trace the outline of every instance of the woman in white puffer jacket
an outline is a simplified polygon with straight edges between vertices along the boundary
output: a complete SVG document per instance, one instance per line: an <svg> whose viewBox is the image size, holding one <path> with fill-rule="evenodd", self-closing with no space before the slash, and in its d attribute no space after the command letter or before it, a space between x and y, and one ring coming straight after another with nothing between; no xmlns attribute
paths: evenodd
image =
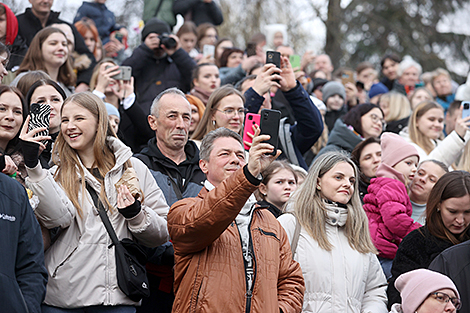
<svg viewBox="0 0 470 313"><path fill-rule="evenodd" d="M71 309L79 308L100 307L107 312L135 312L134 305L139 304L126 296L118 287L114 249L111 245L111 240L99 216L93 201L84 184L90 185L100 197L113 227L119 239L135 237L143 246L157 247L169 239L166 222L166 217L168 210L163 194L148 169L140 160L133 158L131 150L117 139L109 124L107 112L104 104L96 95L86 92L73 95L66 100L61 109L61 129L54 147L53 160L56 165L49 170L43 169L37 159L39 147L44 145L38 141L48 138L43 136L33 137L41 128L26 132L25 126L20 137L24 140L25 160L29 176L26 184L39 197L40 202L35 212L40 224L49 229L60 227L61 231L57 239L45 253L45 263L49 274L47 290L42 312L67 312ZM115 185L129 168L133 168L137 174L141 196L136 198L132 187L137 187L136 183L121 185L118 189Z"/></svg>
<svg viewBox="0 0 470 313"><path fill-rule="evenodd" d="M288 205L288 210L293 210L293 214L282 214L278 219L286 231L294 251L294 259L300 263L304 277L306 290L304 295L303 312L328 313L332 312L367 313L387 313L386 280L376 255L376 250L370 238L367 217L361 206L358 187L358 172L356 166L346 155L330 152L322 155L314 162L305 181L293 196ZM295 232L300 225L300 233L296 241Z"/></svg>

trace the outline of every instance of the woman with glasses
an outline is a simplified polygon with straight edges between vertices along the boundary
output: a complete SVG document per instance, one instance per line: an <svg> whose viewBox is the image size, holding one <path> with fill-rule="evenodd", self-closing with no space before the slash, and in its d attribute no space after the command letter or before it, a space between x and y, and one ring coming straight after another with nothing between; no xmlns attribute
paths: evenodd
<svg viewBox="0 0 470 313"><path fill-rule="evenodd" d="M409 233L402 241L399 246L391 269L392 277L389 282L387 293L390 306L395 303L401 303L400 294L394 286L394 283L401 274L420 268L428 268L432 261L442 252L446 249L470 239L470 173L463 171L454 171L445 174L439 179L432 189L427 202L426 211L426 225Z"/></svg>
<svg viewBox="0 0 470 313"><path fill-rule="evenodd" d="M455 130L451 132L448 136L444 138L443 130L444 128L444 109L437 103L433 101L424 101L416 107L411 116L408 127L401 131L400 135L415 146L419 153L421 160L430 159L434 159L442 162L448 166L450 166L459 158L468 139L470 139L470 135L467 135L467 131L470 125L470 116L462 120L462 108L458 109L455 125Z"/></svg>
<svg viewBox="0 0 470 313"><path fill-rule="evenodd" d="M241 135L242 135L243 126L246 109L244 107L245 99L241 92L230 85L225 85L215 90L211 95L207 103L206 108L197 128L196 128L191 139L195 141L199 146L202 139L207 133L220 127L225 127Z"/></svg>
<svg viewBox="0 0 470 313"><path fill-rule="evenodd" d="M379 137L381 134L386 124L383 112L379 106L369 103L365 103L355 107L342 117L337 120L331 132L326 146L318 153L317 157L322 154L329 151L345 151L349 153L361 142L365 139L372 137Z"/></svg>
<svg viewBox="0 0 470 313"><path fill-rule="evenodd" d="M218 38L218 32L215 26L209 23L202 23L204 24L200 24L197 28L197 47L198 49L202 54L204 45L210 45L215 46L216 43Z"/></svg>
<svg viewBox="0 0 470 313"><path fill-rule="evenodd" d="M411 113L411 107L408 98L404 95L398 92L392 91L394 92L387 93L381 96L378 104L381 108L384 113L384 118L387 123L385 131L392 132L397 134L404 128L408 125L409 118Z"/></svg>
<svg viewBox="0 0 470 313"><path fill-rule="evenodd" d="M446 276L436 272L425 269L419 269L408 272L402 275L396 280L395 285L400 292L402 300L401 304L397 303L393 304L390 313L453 313L461 308L461 302L458 290L452 280Z"/></svg>

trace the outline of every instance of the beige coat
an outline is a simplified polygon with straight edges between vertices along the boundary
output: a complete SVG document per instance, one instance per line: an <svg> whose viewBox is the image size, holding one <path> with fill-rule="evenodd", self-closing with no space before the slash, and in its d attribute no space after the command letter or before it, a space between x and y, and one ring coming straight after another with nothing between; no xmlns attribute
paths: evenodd
<svg viewBox="0 0 470 313"><path fill-rule="evenodd" d="M45 262L49 275L45 303L62 308L72 308L96 305L133 305L137 304L122 293L117 284L114 249L109 247L111 240L93 204L93 200L87 191L85 198L79 190L79 199L83 212L81 217L61 186L52 178L57 166L48 171L39 165L28 171L27 185L41 200L35 212L40 224L50 229L61 226L62 231L58 239L45 253ZM141 244L151 247L158 246L169 240L166 222L166 217L168 210L163 194L148 169L140 160L133 158L131 150L116 138L108 137L108 142L116 157L116 164L105 176L104 181L107 198L111 205L116 209L117 193L114 185L122 175L125 162L130 159L139 179L141 188L145 197L139 215L127 220L116 210L107 213L119 239L135 237ZM100 184L82 164L86 180L99 194Z"/></svg>

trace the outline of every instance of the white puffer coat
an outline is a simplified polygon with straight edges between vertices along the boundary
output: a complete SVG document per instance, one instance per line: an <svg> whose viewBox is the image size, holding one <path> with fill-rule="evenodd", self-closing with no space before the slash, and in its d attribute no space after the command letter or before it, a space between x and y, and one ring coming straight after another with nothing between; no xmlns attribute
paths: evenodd
<svg viewBox="0 0 470 313"><path fill-rule="evenodd" d="M363 254L353 249L349 244L344 232L344 227L347 217L347 209L333 206L328 207L326 230L329 242L334 246L330 252L321 248L315 240L302 228L300 234L297 248L293 258L300 263L305 282L306 291L304 295L303 312L328 313L334 312L351 313L387 313L386 280L377 257L373 253ZM291 242L294 235L296 222L295 217L291 214L285 214L277 218L284 228Z"/></svg>
<svg viewBox="0 0 470 313"><path fill-rule="evenodd" d="M45 263L49 275L45 303L49 305L65 308L72 308L96 305L136 305L118 288L117 281L114 248L108 248L111 240L94 206L92 198L87 192L85 198L79 189L79 200L82 210L82 217L78 216L78 211L59 184L53 179L53 174L57 169L56 165L48 171L43 169L39 163L37 167L28 170L27 186L39 197L40 201L35 213L40 223L47 228L61 227L62 231L57 240L45 253ZM148 169L140 160L133 158L131 150L115 137L108 137L108 142L116 158L116 164L104 177L105 190L109 202L115 209L108 216L119 239L135 237L141 244L152 247L158 246L169 240L166 221L168 210L163 194ZM137 174L144 197L140 213L130 219L126 219L117 210L117 193L115 184L123 174L125 161L130 160ZM85 174L84 178L99 195L100 184L82 164Z"/></svg>

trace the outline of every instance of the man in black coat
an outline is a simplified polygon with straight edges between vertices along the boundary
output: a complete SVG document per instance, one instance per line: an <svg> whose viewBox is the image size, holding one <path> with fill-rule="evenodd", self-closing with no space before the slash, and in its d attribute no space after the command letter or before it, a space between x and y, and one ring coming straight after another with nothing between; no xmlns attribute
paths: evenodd
<svg viewBox="0 0 470 313"><path fill-rule="evenodd" d="M170 35L171 31L167 23L156 18L152 18L147 23L142 31L142 39L143 43L134 50L132 55L121 64L132 67L132 74L135 78L135 86L137 98L137 104L141 107L145 114L150 114L150 106L155 97L161 92L172 87L176 87L186 93L190 91L192 71L196 65L187 52L181 48L178 37ZM161 42L160 35L167 37ZM169 44L164 44L168 42L172 42Z"/></svg>
<svg viewBox="0 0 470 313"><path fill-rule="evenodd" d="M17 182L4 174L0 173L0 238L0 248L1 252L0 257L0 303L2 312L20 312L41 313L40 306L45 297L47 278L47 273L44 263L43 245L40 227L35 217L24 188ZM0 172L5 163L0 161Z"/></svg>
<svg viewBox="0 0 470 313"><path fill-rule="evenodd" d="M86 69L77 73L77 91L82 91L87 90L92 74L96 62L93 54L87 47L82 36L73 25L64 21L59 18L60 12L50 11L54 0L29 0L33 7L26 9L24 13L17 15L19 27L18 33L25 41L27 46L29 46L34 36L42 29L55 23L59 24L64 23L69 25L72 29L75 40L75 51L79 54L86 54L93 63Z"/></svg>

